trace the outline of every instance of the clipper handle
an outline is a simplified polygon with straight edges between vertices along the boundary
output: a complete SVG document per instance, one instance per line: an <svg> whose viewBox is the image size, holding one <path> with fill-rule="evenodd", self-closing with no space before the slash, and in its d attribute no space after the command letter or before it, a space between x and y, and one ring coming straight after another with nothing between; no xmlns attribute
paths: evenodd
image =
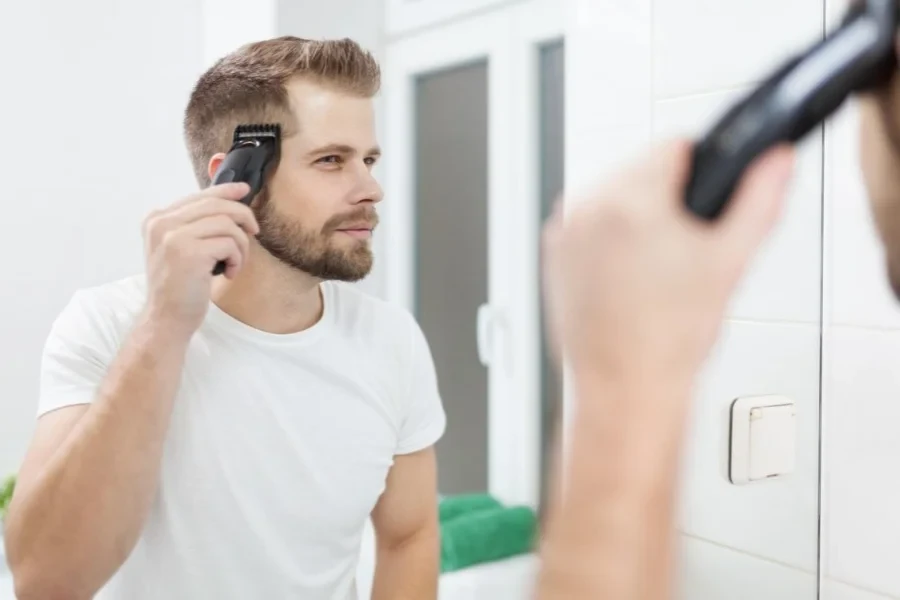
<svg viewBox="0 0 900 600"><path fill-rule="evenodd" d="M816 123L816 119L812 114L797 110L778 113L777 108L772 106L775 92L780 84L802 60L799 56L788 61L754 92L733 106L695 146L693 152L690 178L686 190L686 205L696 215L705 219L714 219L719 216L738 185L743 174L755 158L780 141L795 141L807 133Z"/></svg>
<svg viewBox="0 0 900 600"><path fill-rule="evenodd" d="M260 192L267 174L273 164L272 159L275 153L271 143L261 143L255 140L248 140L236 144L222 162L213 180L213 185L235 182L246 182L251 189L246 196L239 201L249 206L255 196ZM213 276L220 275L226 271L226 263L223 259L216 263L212 271Z"/></svg>
<svg viewBox="0 0 900 600"><path fill-rule="evenodd" d="M709 220L717 218L735 191L746 170L759 156L778 144L798 142L833 113L854 93L879 86L895 74L897 67L895 44L898 22L898 0L867 0L852 5L840 28L802 53L787 61L753 92L727 112L695 146L690 179L686 191L686 203L689 210L699 217Z"/></svg>
<svg viewBox="0 0 900 600"><path fill-rule="evenodd" d="M246 157L240 156L248 151L248 149L238 148L231 151L222 162L212 182L213 185L217 185L239 181L239 165L236 163L246 164ZM222 275L225 271L227 266L225 260L221 260L217 262L212 271L213 276ZM252 188L250 192L246 197L240 199L242 203L248 204L255 194Z"/></svg>

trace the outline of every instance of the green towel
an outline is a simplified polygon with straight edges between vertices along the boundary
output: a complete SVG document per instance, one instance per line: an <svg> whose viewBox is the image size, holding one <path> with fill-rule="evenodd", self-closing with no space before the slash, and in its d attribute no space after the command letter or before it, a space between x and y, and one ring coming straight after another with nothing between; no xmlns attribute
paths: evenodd
<svg viewBox="0 0 900 600"><path fill-rule="evenodd" d="M15 486L16 480L16 476L10 476L0 484L0 521L4 520L10 503Z"/></svg>
<svg viewBox="0 0 900 600"><path fill-rule="evenodd" d="M441 524L441 572L445 573L455 571L475 565L504 559L530 552L533 548L537 527L537 520L534 511L527 507L501 507L478 510L468 514L462 515Z"/></svg>
<svg viewBox="0 0 900 600"><path fill-rule="evenodd" d="M501 503L489 494L471 493L473 494L461 494L443 497L440 501L439 506L439 520L442 524L463 515L469 514L486 509L496 509L502 507Z"/></svg>

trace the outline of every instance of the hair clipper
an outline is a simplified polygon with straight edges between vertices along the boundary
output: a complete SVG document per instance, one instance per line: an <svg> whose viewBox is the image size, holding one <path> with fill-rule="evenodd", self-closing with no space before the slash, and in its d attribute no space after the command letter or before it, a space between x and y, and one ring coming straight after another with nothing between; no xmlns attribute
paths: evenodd
<svg viewBox="0 0 900 600"><path fill-rule="evenodd" d="M234 131L232 146L220 165L211 184L216 185L232 182L246 182L250 187L249 193L240 201L248 206L259 192L271 173L277 165L280 153L281 133L280 126L276 124L252 124L237 126ZM214 276L224 273L226 266L225 261L218 261L212 272Z"/></svg>
<svg viewBox="0 0 900 600"><path fill-rule="evenodd" d="M694 147L691 173L686 192L686 204L693 213L704 219L714 219L721 213L746 170L757 157L778 144L797 142L839 108L852 93L876 87L888 81L897 68L895 39L898 27L898 0L862 0L853 4L837 29L803 53L788 60L752 92L726 112Z"/></svg>

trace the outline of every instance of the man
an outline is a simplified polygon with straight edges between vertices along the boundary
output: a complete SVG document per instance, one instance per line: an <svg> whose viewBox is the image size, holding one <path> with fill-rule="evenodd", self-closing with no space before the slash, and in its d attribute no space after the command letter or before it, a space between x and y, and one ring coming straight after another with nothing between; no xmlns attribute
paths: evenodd
<svg viewBox="0 0 900 600"><path fill-rule="evenodd" d="M185 136L201 191L150 215L145 222L146 274L78 292L55 322L43 356L38 426L22 467L6 526L8 554L19 599L175 600L277 598L356 600L355 571L364 523L371 516L377 539L377 564L372 596L391 600L436 598L439 558L434 444L444 431L445 420L428 345L412 317L345 284L365 277L372 264L370 241L382 192L371 173L379 155L374 128L372 98L379 88L379 67L371 56L350 40L317 42L285 37L245 46L211 67L198 81L185 112ZM281 123L283 139L279 166L251 209L236 201L249 191L244 183L208 187L239 123ZM219 260L228 264L223 278L210 275Z"/></svg>
<svg viewBox="0 0 900 600"><path fill-rule="evenodd" d="M537 597L541 600L668 600L673 598L674 514L679 460L692 384L715 340L729 299L747 264L779 215L792 162L792 148L776 148L761 158L747 175L722 221L709 225L691 217L682 205L689 160L689 142L679 141L653 150L617 177L589 192L564 221L558 216L547 225L547 270L551 329L570 362L578 403L571 432L569 461L561 472L564 485L549 513ZM883 88L860 98L862 171L881 238L886 249L888 277L900 298L900 75Z"/></svg>

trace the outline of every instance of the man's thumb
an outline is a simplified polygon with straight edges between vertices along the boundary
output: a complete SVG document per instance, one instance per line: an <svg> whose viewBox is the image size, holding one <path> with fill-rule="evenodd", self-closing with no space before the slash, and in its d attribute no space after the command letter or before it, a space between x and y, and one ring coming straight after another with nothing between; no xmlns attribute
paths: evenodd
<svg viewBox="0 0 900 600"><path fill-rule="evenodd" d="M769 233L780 215L784 204L793 171L795 152L790 146L779 146L762 155L748 168L728 205L722 215L719 229L721 234L729 239L729 243L740 245L740 254L751 254Z"/></svg>

